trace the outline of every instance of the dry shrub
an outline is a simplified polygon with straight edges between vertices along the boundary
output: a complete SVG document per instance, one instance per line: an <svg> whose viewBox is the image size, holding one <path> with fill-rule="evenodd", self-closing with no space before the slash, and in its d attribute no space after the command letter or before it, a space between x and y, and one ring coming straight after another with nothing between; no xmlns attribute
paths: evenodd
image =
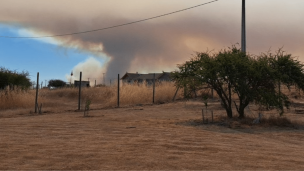
<svg viewBox="0 0 304 171"><path fill-rule="evenodd" d="M298 124L296 123L294 123L289 119L283 116L271 116L267 118L262 118L261 120L261 124L264 126L270 126L287 127L294 127Z"/></svg>
<svg viewBox="0 0 304 171"><path fill-rule="evenodd" d="M35 100L35 92L31 90L25 91L27 90L22 90L18 88L11 90L8 89L0 91L0 109L12 109L23 108L27 108L31 106L34 106Z"/></svg>
<svg viewBox="0 0 304 171"><path fill-rule="evenodd" d="M82 89L82 91L81 98L84 105L85 101L90 100L94 105L94 103L101 104L102 107L107 107L112 106L112 103L108 103L115 97L117 97L116 92L117 88L113 87L115 86L112 86L108 87L104 87L86 88ZM77 99L78 97L78 91L77 93Z"/></svg>
<svg viewBox="0 0 304 171"><path fill-rule="evenodd" d="M152 90L153 92L152 86L146 86L146 84L140 84L138 85L125 85L121 87L120 101L122 105L141 104L151 103L152 101Z"/></svg>
<svg viewBox="0 0 304 171"><path fill-rule="evenodd" d="M122 105L126 105L147 104L151 104L153 99L153 87L154 86L143 83L144 84L133 85L127 84L123 85L120 89L120 104ZM155 90L155 103L163 103L171 101L173 97L176 90L173 83L169 83L163 82L165 83L160 83L156 85ZM111 97L108 101L107 106L115 106L117 102L117 97L116 88L114 85L114 89L112 89ZM177 96L177 98L181 98L181 91Z"/></svg>
<svg viewBox="0 0 304 171"><path fill-rule="evenodd" d="M76 88L60 88L52 90L46 89L39 90L39 97L44 98L52 99L61 98L65 98L70 99L77 98L78 96L78 91L80 91Z"/></svg>
<svg viewBox="0 0 304 171"><path fill-rule="evenodd" d="M155 100L156 103L161 103L168 102L172 100L174 95L176 91L176 88L173 83L167 82L163 82L165 83L162 83L156 87ZM183 94L180 90L175 98L178 99L183 98Z"/></svg>

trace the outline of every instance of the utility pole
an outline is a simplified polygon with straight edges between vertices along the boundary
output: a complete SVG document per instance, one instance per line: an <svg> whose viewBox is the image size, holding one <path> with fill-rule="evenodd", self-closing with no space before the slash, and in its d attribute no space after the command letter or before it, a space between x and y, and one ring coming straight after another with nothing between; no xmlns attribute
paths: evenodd
<svg viewBox="0 0 304 171"><path fill-rule="evenodd" d="M47 87L46 84L47 80L45 80L45 87Z"/></svg>
<svg viewBox="0 0 304 171"><path fill-rule="evenodd" d="M242 26L241 31L242 29L241 36L241 48L242 52L245 52L246 54L246 15L245 6L246 8L245 4L245 0L242 0Z"/></svg>

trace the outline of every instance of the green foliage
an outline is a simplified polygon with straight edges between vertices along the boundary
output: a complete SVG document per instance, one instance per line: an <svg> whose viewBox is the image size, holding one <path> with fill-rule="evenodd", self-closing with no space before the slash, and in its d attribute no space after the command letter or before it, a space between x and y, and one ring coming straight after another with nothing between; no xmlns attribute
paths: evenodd
<svg viewBox="0 0 304 171"><path fill-rule="evenodd" d="M89 113L88 113L90 109L91 100L86 100L85 108L84 113L85 118L87 116L88 116Z"/></svg>
<svg viewBox="0 0 304 171"><path fill-rule="evenodd" d="M57 87L55 88L65 87L66 86L66 82L63 81L58 79L53 79L49 81L48 86L49 87Z"/></svg>
<svg viewBox="0 0 304 171"><path fill-rule="evenodd" d="M0 89L3 89L7 86L11 86L9 87L12 88L15 86L21 87L22 89L26 89L30 87L31 85L30 79L28 78L29 74L28 72L24 71L23 71L20 73L16 71L11 71L5 68L1 67L0 68Z"/></svg>
<svg viewBox="0 0 304 171"><path fill-rule="evenodd" d="M199 53L184 64L178 65L179 71L172 74L173 79L176 81L176 86L183 87L206 85L214 89L220 98L225 109L228 117L232 117L232 106L235 106L240 118L244 118L244 109L250 102L254 102L260 105L267 106L273 106L280 110L282 115L284 104L287 108L290 103L287 96L279 91L279 85L283 84L288 86L293 85L297 85L300 89L304 90L304 82L303 65L289 54L285 54L281 49L275 54L268 53L257 56L251 56L242 52L234 46L233 46L227 50L223 50L214 54L208 52L204 53ZM237 94L238 100L232 99L233 94Z"/></svg>
<svg viewBox="0 0 304 171"><path fill-rule="evenodd" d="M192 93L197 91L203 88L204 85L202 84L201 80L197 79L196 75L192 72L195 70L195 66L194 64L190 62L186 62L185 64L181 65L179 65L181 72L175 72L171 73L171 77L174 78L176 87L180 87L184 88L184 96L187 98L192 96Z"/></svg>
<svg viewBox="0 0 304 171"><path fill-rule="evenodd" d="M86 103L85 108L89 110L91 102L91 100L86 100Z"/></svg>

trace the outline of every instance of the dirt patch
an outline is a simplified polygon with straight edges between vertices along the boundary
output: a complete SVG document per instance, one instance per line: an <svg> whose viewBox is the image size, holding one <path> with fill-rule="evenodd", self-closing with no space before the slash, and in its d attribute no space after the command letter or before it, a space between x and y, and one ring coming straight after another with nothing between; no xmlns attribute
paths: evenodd
<svg viewBox="0 0 304 171"><path fill-rule="evenodd" d="M150 106L136 106L132 108L120 108L90 111L90 117L83 117L83 112L48 113L41 115L4 118L0 118L0 170L16 170L20 169L43 170L131 170L241 170L304 170L304 152L303 148L304 136L302 129L278 129L277 127L259 128L265 131L257 131L251 127L239 129L235 128L229 128L212 124L189 126L181 124L191 120L196 121L200 120L203 103L197 102L179 102L167 104ZM225 116L225 112L218 108L219 104L215 103L209 106L214 109L214 117ZM286 116L292 120L302 120L303 115L295 115L287 112Z"/></svg>

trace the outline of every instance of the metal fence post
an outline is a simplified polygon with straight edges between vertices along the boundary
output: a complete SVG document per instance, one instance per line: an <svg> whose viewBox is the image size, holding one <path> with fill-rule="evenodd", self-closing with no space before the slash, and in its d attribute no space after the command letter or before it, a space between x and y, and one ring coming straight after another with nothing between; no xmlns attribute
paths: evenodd
<svg viewBox="0 0 304 171"><path fill-rule="evenodd" d="M38 99L38 94L39 80L39 72L37 72L37 77L36 90L35 104L35 113L37 113Z"/></svg>
<svg viewBox="0 0 304 171"><path fill-rule="evenodd" d="M81 88L82 76L82 72L80 72L80 76L79 87L79 92L78 105L78 110L80 110L80 105L81 101L80 103L81 99Z"/></svg>
<svg viewBox="0 0 304 171"><path fill-rule="evenodd" d="M118 79L117 82L118 80L117 94L117 106L119 109L120 103L120 86L119 73L118 75Z"/></svg>
<svg viewBox="0 0 304 171"><path fill-rule="evenodd" d="M155 74L154 72L153 81L153 105L155 101Z"/></svg>

